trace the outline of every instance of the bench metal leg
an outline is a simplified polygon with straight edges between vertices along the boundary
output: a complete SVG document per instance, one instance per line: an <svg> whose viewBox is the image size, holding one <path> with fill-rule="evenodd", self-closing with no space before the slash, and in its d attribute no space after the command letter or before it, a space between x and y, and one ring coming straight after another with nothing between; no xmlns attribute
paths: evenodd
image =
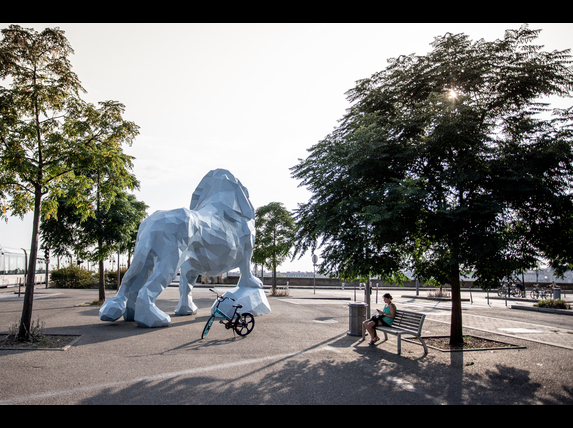
<svg viewBox="0 0 573 428"><path fill-rule="evenodd" d="M394 333L397 337L397 355L401 355L401 346L402 334L411 335L418 338L424 350L424 355L425 357L428 353L428 349L426 344L423 338L420 336L414 333ZM384 341L388 340L388 336L387 336L386 332L383 331L385 337Z"/></svg>
<svg viewBox="0 0 573 428"><path fill-rule="evenodd" d="M401 356L401 346L402 334L409 336L413 336L418 338L420 342L424 349L424 355L425 357L428 353L428 349L426 344L423 338L419 335L414 332L393 332L391 333L397 336L397 354ZM383 330L379 329L375 329L375 331L384 333L384 339L381 343L382 343L388 340L388 334Z"/></svg>
<svg viewBox="0 0 573 428"><path fill-rule="evenodd" d="M413 336L418 338L422 345L424 349L424 355L425 357L428 353L428 349L426 344L425 343L424 339L420 336L416 334L412 334ZM398 346L399 351L398 352L399 355L400 351L400 343Z"/></svg>
<svg viewBox="0 0 573 428"><path fill-rule="evenodd" d="M420 336L418 336L418 337L420 341L423 346L424 350L424 355L425 357L428 353L428 349L426 344L425 343L424 339Z"/></svg>

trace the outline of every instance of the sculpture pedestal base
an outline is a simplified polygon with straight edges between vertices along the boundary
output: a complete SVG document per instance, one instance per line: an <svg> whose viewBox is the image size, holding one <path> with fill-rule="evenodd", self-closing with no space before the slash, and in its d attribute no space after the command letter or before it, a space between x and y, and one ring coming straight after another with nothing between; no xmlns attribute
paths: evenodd
<svg viewBox="0 0 573 428"><path fill-rule="evenodd" d="M244 306L238 311L242 313L249 312L255 316L270 313L271 309L266 296L262 288L242 287L236 287L224 293L224 297L229 297L236 300L234 302L230 300L226 300L219 305L219 310L229 315L232 315L234 310L233 305L240 304ZM216 301L211 308L211 312L215 309Z"/></svg>

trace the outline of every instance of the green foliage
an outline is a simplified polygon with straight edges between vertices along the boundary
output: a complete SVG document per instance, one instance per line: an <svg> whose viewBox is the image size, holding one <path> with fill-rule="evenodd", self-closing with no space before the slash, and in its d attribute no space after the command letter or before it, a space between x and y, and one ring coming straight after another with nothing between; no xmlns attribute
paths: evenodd
<svg viewBox="0 0 573 428"><path fill-rule="evenodd" d="M131 169L131 158L121 153L121 143L130 143L138 132L136 125L121 118L125 106L115 101L100 102L98 107L80 100L79 93L84 91L78 78L71 70L69 58L73 51L62 31L57 28L44 30L41 34L12 24L8 29L2 29L3 38L0 42L0 77L11 83L11 89L0 85L0 195L3 216L8 214L22 216L33 208L35 200L47 194L58 195L65 189L73 188L77 210L85 217L91 215L90 204L85 197L85 188L95 181L87 171L101 165L108 170ZM48 217L54 214L57 204L54 199L42 206L42 213Z"/></svg>
<svg viewBox="0 0 573 428"><path fill-rule="evenodd" d="M565 300L561 299L545 299L547 300L542 300L534 304L534 306L542 308L568 309L571 309L571 305L566 302Z"/></svg>
<svg viewBox="0 0 573 428"><path fill-rule="evenodd" d="M65 256L78 255L85 260L98 261L109 257L117 252L118 244L124 250L130 250L134 248L138 227L146 216L147 205L142 202L136 200L135 196L122 192L117 192L113 202L105 209L101 203L99 210L94 210L94 215L84 220L77 212L75 204L63 196L58 198L58 208L55 216L48 218L42 218L41 228L43 247L49 248L54 255Z"/></svg>
<svg viewBox="0 0 573 428"><path fill-rule="evenodd" d="M257 209L255 214L256 234L256 238L255 249L259 262L264 262L269 267L278 265L284 261L289 254L292 247L292 239L294 227L294 221L290 212L279 202L272 202Z"/></svg>
<svg viewBox="0 0 573 428"><path fill-rule="evenodd" d="M103 101L95 105L81 100L79 92L85 92L68 59L74 53L62 30L55 28L39 32L11 24L8 29L2 29L0 44L0 167L0 219L11 215L22 216L33 209L34 217L28 270L34 273L38 248L38 235L40 215L49 218L57 212L58 197L65 193L68 202L75 205L75 213L83 220L94 216L94 200L107 208L113 202L116 194L126 188L134 189L138 184L131 172L133 159L122 152L122 144L131 144L138 132L138 126L122 118L125 107L117 101ZM33 299L34 274L28 275L20 336L27 336L30 329ZM94 198L91 191L96 183L98 191L107 195L106 199ZM42 203L46 195L52 196Z"/></svg>
<svg viewBox="0 0 573 428"><path fill-rule="evenodd" d="M292 239L294 232L294 221L290 212L280 202L272 202L257 209L255 215L256 236L253 254L253 260L257 263L262 263L273 270L273 287L276 287L276 267L286 260L293 245Z"/></svg>
<svg viewBox="0 0 573 428"><path fill-rule="evenodd" d="M481 285L492 286L500 279L516 271L534 266L541 251L555 260L558 254L572 254L572 239L556 239L558 230L565 228L568 237L572 236L573 206L568 190L573 167L571 110L556 111L548 120L549 107L538 99L552 95L567 96L573 87L569 51L545 52L531 43L540 32L524 26L518 30L508 31L503 39L492 42L481 40L473 42L464 34L436 37L432 51L424 56L412 55L391 59L386 69L358 82L347 94L352 105L335 131L310 149L308 158L292 168L293 176L312 192L310 200L294 211L298 229L295 241L295 256L319 247L323 249L321 271L353 277L376 274L389 275L400 270L411 269L422 279L434 278L440 283L455 283L460 273L473 271Z"/></svg>
<svg viewBox="0 0 573 428"><path fill-rule="evenodd" d="M573 109L551 111L541 99L552 96L569 96L573 86L570 50L546 52L533 43L540 31L523 26L518 30L507 30L504 39L471 41L465 34L437 36L428 55L411 55L390 59L387 68L357 83L347 94L351 106L334 131L309 150L309 156L292 168L292 175L312 192L310 200L294 211L296 223L295 256L320 247L322 251L321 271L349 277L384 275L410 269L422 280L435 279L438 283L452 286L452 342L461 340L461 304L459 298L460 274L470 272L483 287L495 287L500 280L514 272L534 267L541 256L562 267L573 262L573 202L570 195L570 185L573 174Z"/></svg>
<svg viewBox="0 0 573 428"><path fill-rule="evenodd" d="M114 285L118 284L117 283L117 270L115 269L116 270L106 271L106 283ZM123 277L127 271L129 269L125 268L120 268L120 284L123 279Z"/></svg>
<svg viewBox="0 0 573 428"><path fill-rule="evenodd" d="M93 279L93 274L87 270L78 266L70 265L70 266L50 271L50 283L53 288L71 288L78 289L93 288L96 284Z"/></svg>

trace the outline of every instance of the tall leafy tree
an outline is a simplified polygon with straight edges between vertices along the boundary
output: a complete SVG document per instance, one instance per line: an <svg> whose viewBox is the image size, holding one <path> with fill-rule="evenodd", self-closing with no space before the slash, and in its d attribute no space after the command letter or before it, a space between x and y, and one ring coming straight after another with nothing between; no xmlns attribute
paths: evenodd
<svg viewBox="0 0 573 428"><path fill-rule="evenodd" d="M20 339L28 336L32 313L34 275L38 245L38 233L41 214L48 217L56 211L57 198L51 198L49 203L42 204L45 195L58 195L75 188L74 201L77 210L85 219L91 215L90 202L83 190L90 187L90 179L84 180L82 174L103 164L120 165L128 170L132 168L131 159L121 153L121 144L130 144L138 133L138 126L123 119L124 106L116 101L104 101L95 106L82 100L79 93L85 92L72 68L69 58L73 51L62 30L48 28L40 32L11 24L8 29L3 29L0 44L0 78L3 84L0 88L0 194L1 216L13 215L22 216L30 210L34 211L32 238L27 282L19 334Z"/></svg>
<svg viewBox="0 0 573 428"><path fill-rule="evenodd" d="M256 236L254 252L254 259L259 262L264 264L273 271L272 288L274 294L276 289L276 270L277 266L284 262L289 255L293 245L292 240L294 232L294 221L290 212L279 202L272 202L257 209L255 213Z"/></svg>
<svg viewBox="0 0 573 428"><path fill-rule="evenodd" d="M409 268L422 279L432 278L452 287L452 307L450 343L463 342L460 288L460 274L471 271L482 286L490 287L516 270L532 267L541 256L563 266L571 262L572 246L570 239L553 240L562 226L567 226L571 238L573 206L569 188L573 172L572 123L571 109L551 110L547 96L569 97L573 86L570 50L548 52L533 43L540 32L525 25L517 30L508 30L503 38L490 42L483 40L473 41L463 34L448 34L436 38L428 55L411 55L390 59L387 68L357 83L347 94L351 107L333 132L309 150L310 156L291 169L294 176L313 193L310 200L294 211L298 229L294 256L321 245L324 249L321 270L356 275L387 274Z"/></svg>

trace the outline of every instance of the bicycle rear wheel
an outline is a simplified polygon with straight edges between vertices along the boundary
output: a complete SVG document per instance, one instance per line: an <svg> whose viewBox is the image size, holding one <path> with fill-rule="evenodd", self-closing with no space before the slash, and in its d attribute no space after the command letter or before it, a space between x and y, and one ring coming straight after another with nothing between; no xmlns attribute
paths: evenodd
<svg viewBox="0 0 573 428"><path fill-rule="evenodd" d="M202 333L201 339L205 338L209 331L214 321L215 317L215 315L213 315L208 319L207 323L206 323Z"/></svg>
<svg viewBox="0 0 573 428"><path fill-rule="evenodd" d="M235 325L235 331L241 336L245 336L249 334L253 330L255 322L254 316L250 313L245 313L240 315L242 316L236 320Z"/></svg>

